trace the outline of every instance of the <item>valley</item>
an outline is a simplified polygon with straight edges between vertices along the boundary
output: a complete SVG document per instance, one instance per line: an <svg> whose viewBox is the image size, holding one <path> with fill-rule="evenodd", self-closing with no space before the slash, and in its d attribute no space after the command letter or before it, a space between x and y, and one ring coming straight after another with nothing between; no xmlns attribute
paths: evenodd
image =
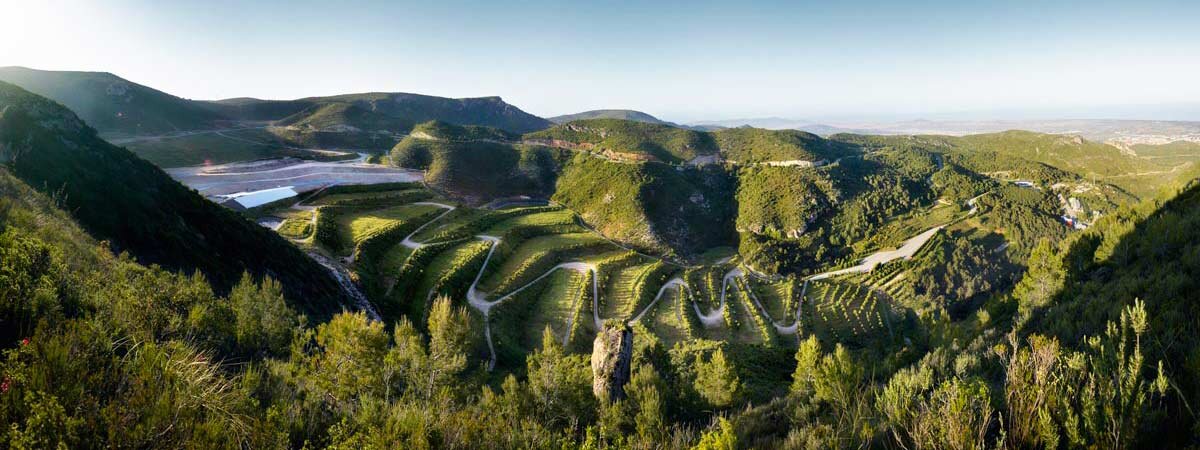
<svg viewBox="0 0 1200 450"><path fill-rule="evenodd" d="M1132 389L1181 415L1200 392L1184 363L1199 345L1193 337L1196 202L1200 149L1188 142L1118 146L1077 136L1014 130L960 135L817 134L791 129L686 127L631 110L597 110L542 120L494 97L454 99L402 93L367 93L285 100L186 100L106 74L5 68L0 74L62 99L60 103L0 81L0 288L1 312L12 347L3 382L82 405L157 399L188 420L122 415L179 444L212 440L226 447L302 447L403 429L380 442L390 445L416 435L462 449L507 429L511 447L574 448L587 439L604 439L596 448L688 448L714 434L736 434L753 449L791 446L799 428L819 442L856 442L858 447L906 447L909 423L987 419L981 433L994 437L1011 431L990 408L931 412L946 397L1015 410L1024 392L1054 392L1059 401L1043 408L1045 417L1076 417L1075 388L1103 384L1109 357L1128 365ZM1029 375L1030 352L1055 363L1058 378ZM78 379L95 384L84 391L56 390L47 380ZM1189 421L1139 412L1163 428L1186 429ZM1185 330L1162 341L1140 340L1148 327ZM1097 338L1139 348L1115 358ZM0 391L0 417L30 406L8 400ZM1141 348L1164 365L1142 364ZM85 376L93 364L109 371ZM86 368L67 362L92 357Z"/></svg>

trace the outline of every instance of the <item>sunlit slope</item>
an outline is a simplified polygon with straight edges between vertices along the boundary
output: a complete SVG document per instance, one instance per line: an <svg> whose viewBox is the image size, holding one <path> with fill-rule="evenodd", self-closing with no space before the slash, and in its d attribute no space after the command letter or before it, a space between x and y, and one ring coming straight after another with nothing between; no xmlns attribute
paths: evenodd
<svg viewBox="0 0 1200 450"><path fill-rule="evenodd" d="M0 84L0 159L18 178L44 192L56 196L88 232L141 261L188 273L196 271L205 275L218 292L229 290L246 271L257 276L269 275L279 280L292 302L312 313L329 314L342 308L343 293L327 271L279 236L231 211L209 201L170 178L166 173L130 152L99 139L95 130L81 122L75 114L58 104L8 84Z"/></svg>

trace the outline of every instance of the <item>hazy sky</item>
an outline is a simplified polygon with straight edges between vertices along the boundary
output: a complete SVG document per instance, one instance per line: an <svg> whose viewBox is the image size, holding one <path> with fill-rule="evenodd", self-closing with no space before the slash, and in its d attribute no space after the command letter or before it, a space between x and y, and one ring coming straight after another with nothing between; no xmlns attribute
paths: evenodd
<svg viewBox="0 0 1200 450"><path fill-rule="evenodd" d="M0 0L0 64L47 69L106 71L183 97L206 99L234 97L287 98L363 91L403 91L455 97L498 95L532 113L547 116L598 108L634 108L674 120L772 116L811 117L1004 111L1017 117L1032 111L1088 111L1095 106L1200 102L1200 1L1050 2L897 1L617 2L520 1L264 1L244 4L222 0L109 1Z"/></svg>

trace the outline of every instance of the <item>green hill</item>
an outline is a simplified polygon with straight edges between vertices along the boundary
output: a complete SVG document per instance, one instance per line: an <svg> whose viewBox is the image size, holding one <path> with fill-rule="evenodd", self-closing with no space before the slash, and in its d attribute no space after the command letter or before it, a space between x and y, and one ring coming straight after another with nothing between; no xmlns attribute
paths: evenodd
<svg viewBox="0 0 1200 450"><path fill-rule="evenodd" d="M435 120L418 124L412 128L411 134L440 140L461 142L478 140L483 141L512 142L520 140L520 134L506 131L498 128L472 125L457 125Z"/></svg>
<svg viewBox="0 0 1200 450"><path fill-rule="evenodd" d="M413 123L403 119L395 118L364 109L351 103L324 103L314 105L276 121L275 126L294 127L318 131L362 131L366 132L379 131L406 132L412 128Z"/></svg>
<svg viewBox="0 0 1200 450"><path fill-rule="evenodd" d="M524 133L543 129L552 125L549 121L527 113L497 97L463 98L457 99L406 93L364 93L321 97L305 98L297 101L317 103L344 102L380 114L417 123L435 120L460 125L474 125L494 127L516 133Z"/></svg>
<svg viewBox="0 0 1200 450"><path fill-rule="evenodd" d="M665 162L687 162L699 156L717 154L718 147L710 134L659 124L655 124L615 119L590 119L561 124L542 131L526 134L525 138L529 140L549 141L554 140L589 146L592 151L603 153L607 152L615 157L633 159L643 158Z"/></svg>
<svg viewBox="0 0 1200 450"><path fill-rule="evenodd" d="M1158 361L1162 362L1161 370L1169 376L1173 390L1158 407L1163 414L1151 416L1152 426L1172 432L1154 436L1171 436L1164 441L1154 438L1155 445L1169 447L1195 429L1187 406L1200 400L1200 377L1191 363L1200 351L1200 328L1194 319L1200 312L1200 232L1200 185L1193 181L1173 194L1152 199L1108 217L1060 247L1054 258L1065 270L1065 282L1044 308L1038 308L1030 322L1023 327L1022 333L1038 333L1056 337L1068 346L1081 347L1088 345L1082 337L1104 335L1108 323L1118 321L1123 310L1138 300L1144 302L1148 334L1140 339L1150 373ZM1048 272L1041 270L1025 275L1033 280L1045 277Z"/></svg>
<svg viewBox="0 0 1200 450"><path fill-rule="evenodd" d="M562 150L542 147L518 146L497 142L474 141L466 142L434 140L409 136L395 145L388 157L392 165L426 171L425 182L438 189L468 200L472 203L478 203L497 198L522 195L545 198L552 192L563 159L568 157Z"/></svg>
<svg viewBox="0 0 1200 450"><path fill-rule="evenodd" d="M295 148L388 150L416 124L435 120L453 125L492 127L516 134L545 129L553 124L549 121L527 113L497 97L455 99L406 93L367 93L285 100L263 100L252 98L237 98L213 101L198 101L179 98L120 78L109 73L42 71L18 67L0 67L0 81L7 81L64 104L101 133L120 138L139 154L169 164L188 164L200 161L233 161L278 156L323 157L316 153L299 151ZM223 133L174 133L251 125L257 129L269 124L258 136L234 137ZM238 147L231 151L222 147Z"/></svg>
<svg viewBox="0 0 1200 450"><path fill-rule="evenodd" d="M997 152L1045 164L1086 176L1092 174L1102 177L1106 177L1157 169L1155 165L1133 157L1110 145L1086 140L1077 136L1044 134L1025 131L1007 131L1005 132L964 136L958 140L969 150L983 150Z"/></svg>
<svg viewBox="0 0 1200 450"><path fill-rule="evenodd" d="M315 102L300 100L267 100L245 97L211 101L199 101L201 106L213 112L235 120L254 121L272 121L287 117L314 106Z"/></svg>
<svg viewBox="0 0 1200 450"><path fill-rule="evenodd" d="M226 117L201 106L196 102L181 98L128 81L109 73L95 72L44 71L18 67L2 67L0 71L0 80L19 86L31 92L54 100L68 107L86 122L102 132L136 133L154 133L211 128Z"/></svg>
<svg viewBox="0 0 1200 450"><path fill-rule="evenodd" d="M724 159L740 163L755 163L773 161L831 161L843 156L855 153L855 147L844 143L824 139L814 134L796 130L773 130L745 127L718 130L711 133L720 149Z"/></svg>
<svg viewBox="0 0 1200 450"><path fill-rule="evenodd" d="M603 109L599 110L593 110L572 114L562 115L549 118L550 121L556 124L561 124L578 120L597 119L616 119L633 121L647 123L669 125L675 126L675 124L661 120L649 114L640 111L619 109Z"/></svg>
<svg viewBox="0 0 1200 450"><path fill-rule="evenodd" d="M166 173L126 150L107 143L65 107L6 83L0 85L0 162L25 183L55 197L96 238L108 241L117 250L127 252L144 263L154 263L173 270L202 272L218 292L227 292L245 272L279 279L293 304L309 313L326 315L342 309L344 294L329 272L271 231L205 199L170 178Z"/></svg>
<svg viewBox="0 0 1200 450"><path fill-rule="evenodd" d="M607 236L650 251L692 257L712 247L732 245L734 241L732 192L734 180L721 168L699 168L678 169L662 164L618 164L579 153L567 164L558 179L553 199L579 213L583 219Z"/></svg>

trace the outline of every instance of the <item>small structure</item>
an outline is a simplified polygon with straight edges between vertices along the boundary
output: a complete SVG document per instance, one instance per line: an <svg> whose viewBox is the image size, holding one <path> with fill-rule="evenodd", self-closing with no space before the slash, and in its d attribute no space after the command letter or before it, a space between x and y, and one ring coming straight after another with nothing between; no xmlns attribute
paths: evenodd
<svg viewBox="0 0 1200 450"><path fill-rule="evenodd" d="M1024 188L1035 188L1036 186L1033 182L1024 180L1018 180L1013 182L1016 186Z"/></svg>
<svg viewBox="0 0 1200 450"><path fill-rule="evenodd" d="M248 192L242 192L226 195L226 199L219 204L235 210L242 211L277 201L289 198L296 197L298 194L291 185L284 187Z"/></svg>

